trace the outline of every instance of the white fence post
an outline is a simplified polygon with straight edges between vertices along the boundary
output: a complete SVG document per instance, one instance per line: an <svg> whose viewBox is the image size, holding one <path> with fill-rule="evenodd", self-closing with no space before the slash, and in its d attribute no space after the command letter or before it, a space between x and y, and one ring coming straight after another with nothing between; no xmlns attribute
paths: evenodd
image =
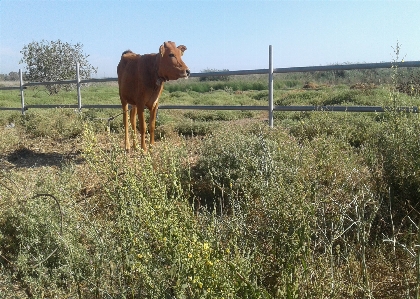
<svg viewBox="0 0 420 299"><path fill-rule="evenodd" d="M23 70L19 69L19 73L20 87L21 104L21 111L22 115L25 115L25 109L24 94L23 77L22 71Z"/></svg>
<svg viewBox="0 0 420 299"><path fill-rule="evenodd" d="M76 62L76 71L77 89L78 107L79 112L80 112L82 107L81 100L81 90L80 85L81 87L80 81L79 64L79 62Z"/></svg>
<svg viewBox="0 0 420 299"><path fill-rule="evenodd" d="M273 126L273 80L273 60L272 45L269 45L269 82L268 86L269 92L269 111L268 115L269 119L269 125L271 129Z"/></svg>

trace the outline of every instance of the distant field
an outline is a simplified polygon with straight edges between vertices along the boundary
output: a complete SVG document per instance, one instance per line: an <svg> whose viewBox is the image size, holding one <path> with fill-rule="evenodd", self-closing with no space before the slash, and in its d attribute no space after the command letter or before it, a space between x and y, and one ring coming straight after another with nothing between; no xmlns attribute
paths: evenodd
<svg viewBox="0 0 420 299"><path fill-rule="evenodd" d="M187 80L181 80L167 84L160 99L160 105L226 105L249 106L268 106L268 92L264 76L248 76L244 78L237 76L229 81L201 82L197 79ZM287 106L294 105L340 105L351 106L358 105L387 106L392 105L388 84L374 85L364 88L356 88L343 84L316 83L311 81L313 85L305 86L309 81L294 81L292 85L289 79L284 80L279 76L275 81L277 86L283 87L275 89L274 96L274 104ZM168 110L160 109L158 117L158 129L162 135L168 130L188 135L196 133L200 135L208 133L213 125L208 121L226 121L246 118L267 119L267 111L232 111ZM82 104L107 104L120 105L117 82L92 84L82 87ZM25 105L53 104L60 105L77 105L77 96L76 91L61 92L51 97L42 87L36 88L31 87L25 90ZM119 109L83 109L82 117L97 121L99 126L105 127L107 118L121 114ZM0 107L20 107L20 92L14 91L0 91ZM298 112L275 112L275 124L289 123L291 118L302 117L306 113ZM417 106L417 99L401 93L400 104L407 106ZM16 117L20 118L20 112L0 112L4 115L3 124L10 122ZM122 115L111 122L111 129L115 131L121 131L122 125ZM34 108L27 111L27 115L36 114L50 114L56 112ZM210 91L194 91L202 89ZM251 89L254 87L260 87L260 89Z"/></svg>
<svg viewBox="0 0 420 299"><path fill-rule="evenodd" d="M19 86L19 81L0 81L0 87L4 87Z"/></svg>

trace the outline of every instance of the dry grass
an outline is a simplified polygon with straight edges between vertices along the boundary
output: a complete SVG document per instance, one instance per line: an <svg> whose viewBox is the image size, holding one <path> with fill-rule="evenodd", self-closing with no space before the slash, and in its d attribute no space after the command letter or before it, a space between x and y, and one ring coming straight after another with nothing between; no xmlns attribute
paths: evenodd
<svg viewBox="0 0 420 299"><path fill-rule="evenodd" d="M18 87L20 86L20 82L18 81L0 81L0 87Z"/></svg>

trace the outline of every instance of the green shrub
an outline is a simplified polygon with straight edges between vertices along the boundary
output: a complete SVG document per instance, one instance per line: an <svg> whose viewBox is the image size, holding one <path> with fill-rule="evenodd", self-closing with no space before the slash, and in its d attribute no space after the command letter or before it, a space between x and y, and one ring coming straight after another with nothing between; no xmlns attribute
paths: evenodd
<svg viewBox="0 0 420 299"><path fill-rule="evenodd" d="M379 204L374 192L376 186L366 167L350 146L324 135L320 135L312 141L304 141L301 145L280 129L269 132L256 126L249 128L234 128L228 131L219 131L204 140L196 166L192 172L195 201L211 210L215 209L219 214L242 218L240 247L244 248L253 247L253 256L262 270L254 269L256 275L272 296L282 296L290 298L306 296L305 291L316 292L305 283L307 278L305 268L311 258L321 259L333 254L332 250L340 242L357 257L363 253L351 247L361 232L368 235ZM349 219L357 219L360 215L356 211L364 211L366 218L357 225ZM333 273L335 265L327 270ZM326 255L316 254L319 250Z"/></svg>
<svg viewBox="0 0 420 299"><path fill-rule="evenodd" d="M35 137L49 137L57 139L64 138L73 138L81 135L83 128L83 123L82 118L76 111L69 109L51 109L51 110L32 112L25 115L21 116L20 123L28 135Z"/></svg>
<svg viewBox="0 0 420 299"><path fill-rule="evenodd" d="M359 148L365 145L381 130L381 124L375 120L375 115L367 113L356 115L353 113L344 113L319 112L315 113L301 113L294 116L294 122L289 122L287 125L291 134L300 140L312 140L324 136L333 136L337 139L347 143L354 147Z"/></svg>
<svg viewBox="0 0 420 299"><path fill-rule="evenodd" d="M214 127L218 127L217 126L216 124L211 124L205 121L186 121L186 122L178 124L173 128L179 135L186 136L204 136L211 133Z"/></svg>
<svg viewBox="0 0 420 299"><path fill-rule="evenodd" d="M267 101L268 97L268 91L260 91L253 95L252 96L253 99L258 100L258 101L263 100Z"/></svg>

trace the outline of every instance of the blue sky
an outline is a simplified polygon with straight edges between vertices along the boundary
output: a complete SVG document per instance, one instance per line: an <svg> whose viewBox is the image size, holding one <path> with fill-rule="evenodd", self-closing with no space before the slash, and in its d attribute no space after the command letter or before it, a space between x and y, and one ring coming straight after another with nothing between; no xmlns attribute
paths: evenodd
<svg viewBox="0 0 420 299"><path fill-rule="evenodd" d="M393 57L393 48L399 40L405 60L420 60L420 0L381 0L373 1L339 0L325 0L290 1L282 0L156 0L152 1L140 0L42 0L0 0L0 73L8 73L25 67L19 63L23 46L33 41L46 40L50 41L59 39L73 44L82 43L84 53L89 54L89 62L99 69L96 77L116 77L116 68L123 50L130 49L137 53L156 53L163 41L170 40L188 47L183 59L193 72L199 72L207 68L236 70L268 68L268 47L272 44L274 67L309 66L349 62L354 63L392 61Z"/></svg>

